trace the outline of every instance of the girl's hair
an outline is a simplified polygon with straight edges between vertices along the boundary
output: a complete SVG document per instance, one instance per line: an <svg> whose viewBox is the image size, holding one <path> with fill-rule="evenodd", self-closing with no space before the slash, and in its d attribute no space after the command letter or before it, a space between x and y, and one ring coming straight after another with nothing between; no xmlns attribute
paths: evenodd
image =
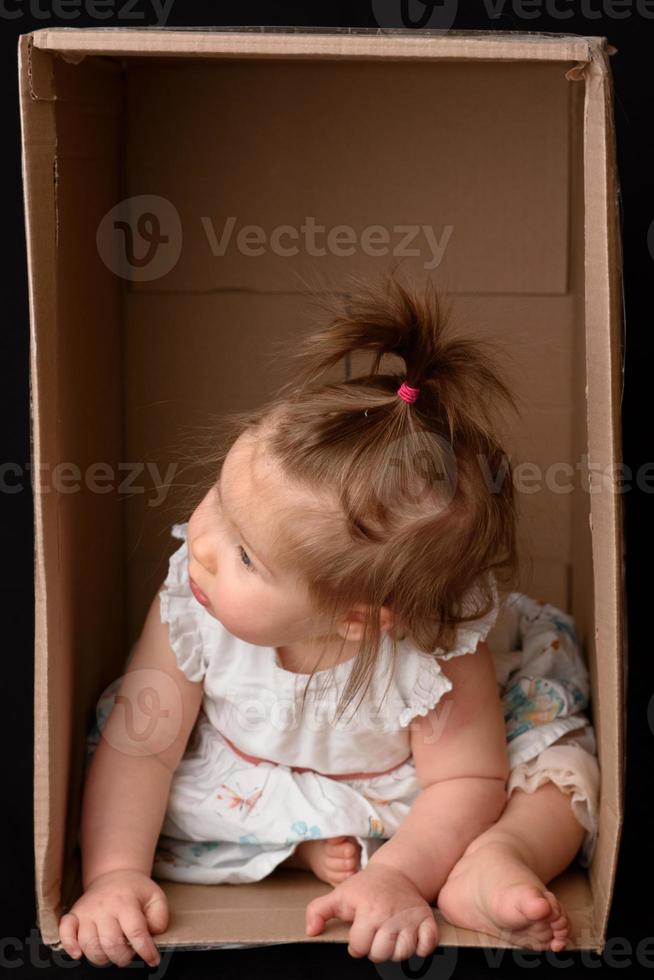
<svg viewBox="0 0 654 980"><path fill-rule="evenodd" d="M360 690L363 696L373 675L381 638L380 609L385 605L393 611L394 621L389 633L394 665L398 640L406 638L425 654L453 647L457 625L490 612L494 599L488 573L510 590L516 585L518 571L516 507L510 463L494 433L493 411L501 401L517 411L512 393L494 365L489 340L451 334L450 316L430 279L423 290L404 287L389 273L380 285L356 275L347 293L318 300L330 322L307 336L290 356L292 378L271 401L254 411L232 413L224 419L226 440L210 458L221 465L235 438L246 429L262 437L263 448L293 485L309 490L317 502L304 521L281 519L277 554L305 583L316 608L336 621L360 602L370 610L364 620L362 641L339 706L339 717ZM358 376L327 382L320 376L358 353L373 358ZM411 405L396 394L401 381L419 389L418 399ZM473 585L479 601L473 609L465 597ZM317 503L327 498L334 506Z"/></svg>

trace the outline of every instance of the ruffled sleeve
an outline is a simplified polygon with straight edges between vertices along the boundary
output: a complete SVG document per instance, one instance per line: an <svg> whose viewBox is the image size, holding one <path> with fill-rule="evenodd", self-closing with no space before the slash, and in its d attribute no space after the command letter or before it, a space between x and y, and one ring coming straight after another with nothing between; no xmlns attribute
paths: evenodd
<svg viewBox="0 0 654 980"><path fill-rule="evenodd" d="M455 646L448 651L438 647L434 652L424 653L413 649L413 668L409 667L408 660L404 659L400 686L405 706L399 716L399 725L404 728L417 715L424 716L437 705L444 694L452 690L453 686L451 680L443 672L439 662L453 657L475 652L481 639L485 639L497 619L501 604L494 575L491 573L490 582L494 601L491 610L485 615L474 620L470 620L457 628ZM464 601L463 606L465 612L473 611L482 603L476 587L470 590Z"/></svg>
<svg viewBox="0 0 654 980"><path fill-rule="evenodd" d="M182 540L182 544L170 557L167 577L159 593L161 621L169 626L169 639L179 667L191 681L201 681L206 674L207 664L205 654L206 646L201 617L206 614L193 595L188 581L188 551L187 532L188 522L173 525L171 531L173 537Z"/></svg>
<svg viewBox="0 0 654 980"><path fill-rule="evenodd" d="M486 638L491 629L496 623L501 605L499 594L494 574L490 572L488 577L493 597L493 605L487 614L476 619L470 620L458 627L456 631L456 640L453 648L448 651L439 648L432 654L440 660L447 660L453 657L475 652L480 641ZM463 603L463 607L466 614L481 606L480 587L473 587L467 594Z"/></svg>
<svg viewBox="0 0 654 980"><path fill-rule="evenodd" d="M449 678L445 675L432 654L425 654L415 650L414 655L415 668L413 672L413 680L403 699L407 705L400 713L398 721L401 727L407 726L413 718L419 715L424 716L437 705L443 695L452 689L453 685ZM407 671L403 670L404 677L408 676Z"/></svg>

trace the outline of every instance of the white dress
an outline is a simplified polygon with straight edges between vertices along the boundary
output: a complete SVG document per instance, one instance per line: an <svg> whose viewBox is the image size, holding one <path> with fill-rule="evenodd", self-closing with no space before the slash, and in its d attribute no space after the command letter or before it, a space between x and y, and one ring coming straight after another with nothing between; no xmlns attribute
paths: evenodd
<svg viewBox="0 0 654 980"><path fill-rule="evenodd" d="M172 526L172 536L182 542L170 558L167 578L160 594L160 608L179 667L190 680L204 682L203 702L183 757L174 773L152 871L156 878L199 883L240 883L261 880L290 855L301 840L351 834L361 843L361 867L404 820L420 791L410 747L410 719L425 714L453 687L438 661L474 652L480 639L488 639L504 704L511 775L507 789L532 791L550 778L569 794L575 814L587 831L578 859L587 867L595 846L600 777L592 725L582 709L588 705L589 678L576 641L572 616L516 591L500 599L493 576L490 580L496 602L490 613L459 628L455 648L425 655L405 641L398 643L399 656L393 672L390 642L385 637L370 687L359 707L360 692L339 721L331 721L353 660L314 674L302 713L301 700L309 676L283 669L274 648L255 646L234 636L193 597L188 580L187 522ZM97 700L97 721L87 738L87 768L121 682L118 676Z"/></svg>

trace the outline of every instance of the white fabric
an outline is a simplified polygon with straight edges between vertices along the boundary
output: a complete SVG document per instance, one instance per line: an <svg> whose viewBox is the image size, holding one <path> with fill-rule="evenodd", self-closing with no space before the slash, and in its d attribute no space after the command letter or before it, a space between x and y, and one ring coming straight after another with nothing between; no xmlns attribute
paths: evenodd
<svg viewBox="0 0 654 980"><path fill-rule="evenodd" d="M397 667L391 672L390 644L383 644L371 686L356 711L352 705L337 724L330 721L353 661L315 674L301 715L300 707L307 676L287 671L280 665L274 648L256 647L233 636L195 600L188 583L187 524L174 524L171 534L182 543L172 556L159 607L179 666L191 680L204 682L203 703L183 757L175 771L153 866L154 877L201 883L234 883L261 880L290 855L301 840L351 834L362 844L361 864L400 827L420 791L410 747L409 720L426 714L452 686L437 660L474 652L480 639L488 639L504 704L511 775L507 790L532 792L548 778L571 796L571 805L586 833L579 860L590 863L596 838L599 779L592 726L579 709L587 704L588 676L574 637L574 621L561 610L519 593L509 593L501 603L492 577L495 605L486 616L459 629L454 649L433 656L420 653L405 642L399 643ZM117 677L97 701L97 726L88 736L87 767L121 680ZM329 775L386 770L393 766L392 772L360 779L333 779ZM239 757L223 736L244 752L270 761L256 763ZM579 737L575 743L562 746L571 733ZM290 766L306 767L310 772L298 772Z"/></svg>
<svg viewBox="0 0 654 980"><path fill-rule="evenodd" d="M547 781L551 781L570 796L570 805L577 820L586 830L579 854L579 863L585 867L589 866L596 846L598 833L598 816L597 811L601 781L599 765L596 756L596 741L592 726L587 725L580 729L564 735L534 758L526 762L522 762L512 768L507 785L507 793L509 797L517 788L531 794Z"/></svg>
<svg viewBox="0 0 654 980"><path fill-rule="evenodd" d="M187 524L174 524L172 534L184 542L171 557L164 590L160 593L161 620L169 625L170 640L181 669L193 681L205 680L204 712L215 727L245 753L290 766L308 767L326 775L369 771L380 772L405 760L410 754L409 722L417 715L425 715L453 685L433 655L425 655L406 642L398 642L398 659L392 676L391 642L384 636L380 658L365 698L358 707L359 695L336 725L331 720L355 660L346 661L313 675L302 718L300 714L301 699L309 675L288 671L281 666L274 648L255 646L234 636L196 600L189 586ZM495 583L491 580L496 604L486 616L468 623L457 631L457 642L452 651L442 651L442 659L473 652L498 617L499 599ZM465 611L473 611L474 592L466 598Z"/></svg>

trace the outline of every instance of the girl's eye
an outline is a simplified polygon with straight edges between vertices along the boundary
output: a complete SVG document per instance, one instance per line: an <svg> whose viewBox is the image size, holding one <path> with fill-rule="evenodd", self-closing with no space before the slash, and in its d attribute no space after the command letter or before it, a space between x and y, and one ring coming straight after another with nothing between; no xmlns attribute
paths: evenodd
<svg viewBox="0 0 654 980"><path fill-rule="evenodd" d="M241 556L241 561L248 571L254 571L255 566L253 564L247 552L243 548L242 546L238 545L237 547Z"/></svg>

